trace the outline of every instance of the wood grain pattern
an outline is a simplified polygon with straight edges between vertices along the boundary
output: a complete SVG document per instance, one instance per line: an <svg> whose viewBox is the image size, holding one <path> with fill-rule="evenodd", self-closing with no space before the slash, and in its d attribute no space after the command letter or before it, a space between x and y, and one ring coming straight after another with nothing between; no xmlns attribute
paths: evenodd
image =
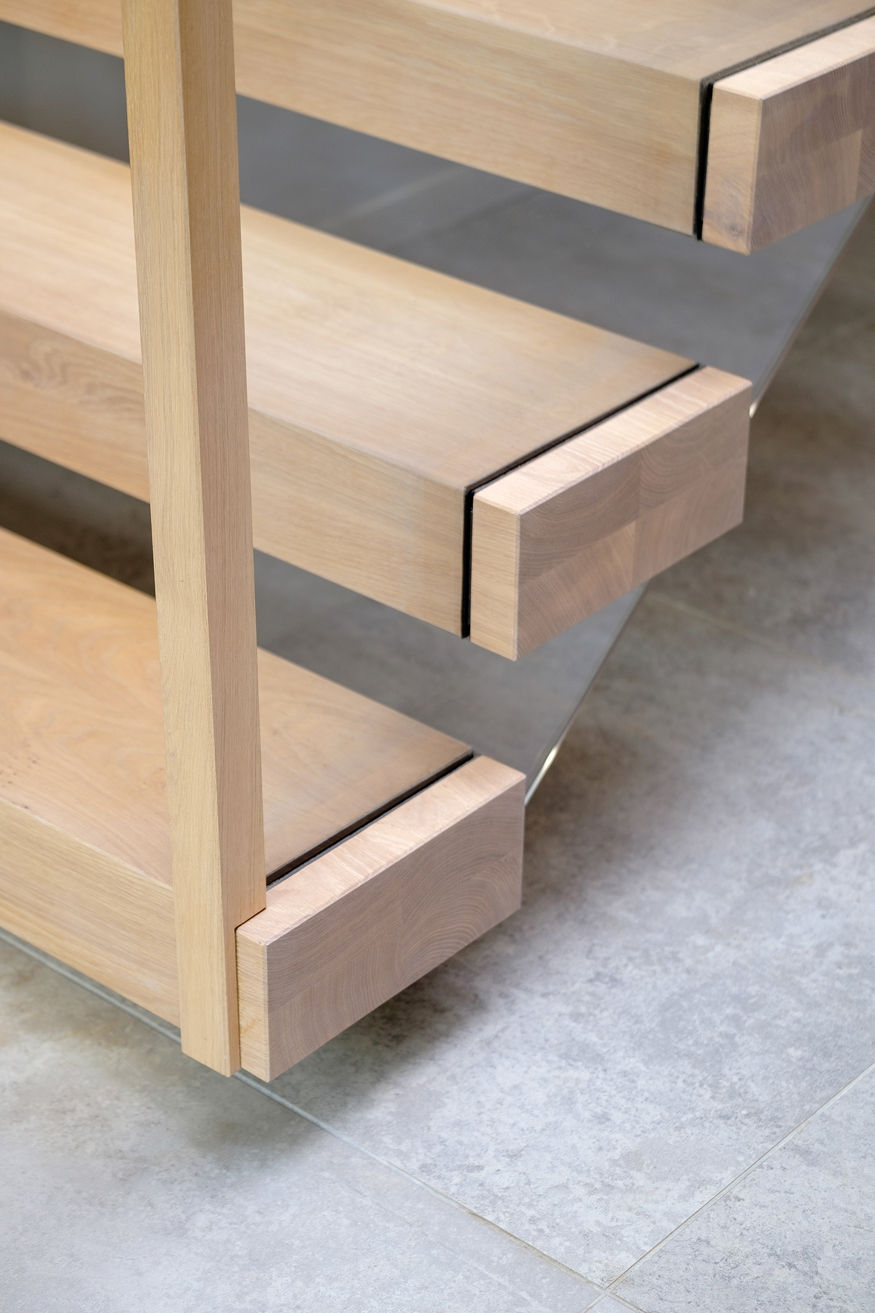
<svg viewBox="0 0 875 1313"><path fill-rule="evenodd" d="M243 231L255 543L260 549L457 633L460 629L465 491L566 433L680 373L689 361L257 212L243 210ZM7 126L0 134L0 436L132 494L147 497L129 184L124 166Z"/></svg>
<svg viewBox="0 0 875 1313"><path fill-rule="evenodd" d="M234 929L264 905L264 840L259 729L257 659L231 0L122 0L126 87L143 364L147 445L172 844L173 879L183 1052L228 1075L240 1066Z"/></svg>
<svg viewBox="0 0 875 1313"><path fill-rule="evenodd" d="M641 0L547 0L535 6L528 0L234 0L238 90L244 94L684 231L692 231L696 184L699 88L702 81L862 15L866 8L853 0L665 0L657 6ZM0 17L116 53L120 50L116 0L0 0Z"/></svg>
<svg viewBox="0 0 875 1313"><path fill-rule="evenodd" d="M3 706L1 767L5 800L154 880L171 885L171 861L163 744L155 603L149 597L5 531L0 531L0 649ZM263 880L464 757L466 745L263 650L259 653L266 848Z"/></svg>
<svg viewBox="0 0 875 1313"><path fill-rule="evenodd" d="M178 1021L170 852L155 604L150 598L7 532L0 531L0 924L172 1022ZM266 842L263 880L466 757L465 745L263 651L259 656Z"/></svg>
<svg viewBox="0 0 875 1313"><path fill-rule="evenodd" d="M695 371L478 491L474 497L471 620L471 640L509 658L518 658L737 524L741 518L749 421L750 385L745 381L710 368Z"/></svg>
<svg viewBox="0 0 875 1313"><path fill-rule="evenodd" d="M443 961L517 909L520 902L525 777L486 758L476 758L269 890L267 909L237 930L240 985L242 1060L246 1069L268 1081Z"/></svg>
<svg viewBox="0 0 875 1313"><path fill-rule="evenodd" d="M703 239L742 252L752 252L844 207L875 191L875 16L715 83L711 110L703 230Z"/></svg>
<svg viewBox="0 0 875 1313"><path fill-rule="evenodd" d="M174 1025L179 1021L177 973L172 891L168 883L158 882L7 801L0 794L0 926Z"/></svg>

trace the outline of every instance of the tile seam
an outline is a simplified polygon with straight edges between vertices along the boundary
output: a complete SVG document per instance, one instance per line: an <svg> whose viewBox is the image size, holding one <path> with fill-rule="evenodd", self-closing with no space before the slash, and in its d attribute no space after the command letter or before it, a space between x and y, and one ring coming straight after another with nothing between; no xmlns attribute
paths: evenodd
<svg viewBox="0 0 875 1313"><path fill-rule="evenodd" d="M593 1293L599 1298L608 1292L607 1288L582 1272L568 1266L523 1238L511 1232L452 1196L443 1192L397 1163L383 1157L352 1139L311 1113L270 1089L243 1071L236 1073L234 1078L256 1090L325 1132L383 1167L388 1169L428 1192L431 1196L476 1220L561 1271L578 1280L586 1281L593 1289Z"/></svg>
<svg viewBox="0 0 875 1313"><path fill-rule="evenodd" d="M780 1150L797 1138L808 1126L843 1098L858 1084L875 1072L875 1063L870 1063L792 1128L674 1228L619 1275L611 1281L607 1288L608 1293L622 1298L616 1288L641 1266L649 1260L695 1220L729 1194L749 1176Z"/></svg>
<svg viewBox="0 0 875 1313"><path fill-rule="evenodd" d="M465 1214L567 1275L590 1285L596 1301L608 1293L605 1287L583 1273L570 1267L451 1196L444 1193L399 1165L373 1152L266 1086L245 1072L239 1071L232 1077L359 1153L424 1190L434 1198ZM180 1039L178 1030L154 1015L107 990L102 986L0 928L0 940L65 979L178 1045ZM501 1285L506 1285L493 1274L473 1263L476 1267ZM506 1286L527 1298L531 1298L514 1286ZM547 1308L532 1300L533 1308ZM592 1307L590 1302L580 1313Z"/></svg>

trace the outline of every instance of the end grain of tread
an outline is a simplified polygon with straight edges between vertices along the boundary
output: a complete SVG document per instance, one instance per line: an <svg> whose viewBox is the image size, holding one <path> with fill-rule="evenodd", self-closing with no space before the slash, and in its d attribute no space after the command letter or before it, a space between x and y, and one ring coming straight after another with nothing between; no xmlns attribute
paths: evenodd
<svg viewBox="0 0 875 1313"><path fill-rule="evenodd" d="M739 523L742 511L749 423L750 384L743 380L711 368L698 369L476 492L473 515L471 640L510 659L520 657Z"/></svg>
<svg viewBox="0 0 875 1313"><path fill-rule="evenodd" d="M711 108L703 229L703 239L742 253L755 251L875 192L875 20L874 16L715 83Z"/></svg>
<svg viewBox="0 0 875 1313"><path fill-rule="evenodd" d="M245 1069L268 1081L454 954L517 909L520 905L525 781L520 773L482 757L465 764L270 889L266 909L237 931L242 1059Z"/></svg>

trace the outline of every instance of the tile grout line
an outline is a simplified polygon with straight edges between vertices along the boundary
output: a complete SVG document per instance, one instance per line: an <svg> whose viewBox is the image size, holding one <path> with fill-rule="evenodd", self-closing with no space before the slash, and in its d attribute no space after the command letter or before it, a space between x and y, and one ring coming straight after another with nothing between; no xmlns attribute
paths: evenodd
<svg viewBox="0 0 875 1313"><path fill-rule="evenodd" d="M401 1176L439 1200L464 1213L529 1251L544 1261L577 1279L585 1281L599 1293L595 1306L607 1295L622 1302L634 1313L645 1313L643 1309L629 1303L616 1288L642 1264L653 1256L700 1215L729 1193L749 1175L872 1072L875 1068L873 1063L867 1066L752 1162L616 1277L606 1285L583 1272L572 1268L449 1195L445 1194L403 1167L369 1150L243 1071L234 1073L233 1078L386 1169ZM178 1029L63 963L1 928L0 940L79 987L178 1045L181 1041ZM595 1305L588 1305L581 1313L586 1313ZM710 619L705 612L701 618Z"/></svg>
<svg viewBox="0 0 875 1313"><path fill-rule="evenodd" d="M384 1168L399 1175L440 1201L465 1214L573 1278L587 1282L600 1299L609 1292L604 1285L565 1264L470 1208L460 1201L442 1192L400 1166L359 1144L243 1071L237 1071L232 1077ZM178 1029L99 984L42 951L0 928L0 940L65 979L168 1039L178 1046L181 1040Z"/></svg>
<svg viewBox="0 0 875 1313"><path fill-rule="evenodd" d="M234 1078L257 1091L383 1167L396 1173L427 1192L433 1197L474 1219L558 1269L577 1279L586 1281L597 1291L599 1299L610 1292L607 1287L556 1259L522 1238L512 1233L453 1197L444 1193L398 1164L384 1158L356 1142L283 1096L271 1090L255 1078L244 1072L236 1072Z"/></svg>
<svg viewBox="0 0 875 1313"><path fill-rule="evenodd" d="M841 1099L859 1083L875 1071L875 1063L871 1063L826 1100L695 1210L612 1281L607 1288L608 1293L615 1295L615 1288L641 1265L651 1258L698 1217L726 1196L773 1155L792 1141L810 1124Z"/></svg>
<svg viewBox="0 0 875 1313"><path fill-rule="evenodd" d="M579 1280L585 1281L599 1293L594 1305L588 1305L581 1313L586 1313L608 1295L624 1304L634 1313L645 1313L643 1309L629 1303L616 1288L642 1264L652 1257L700 1215L718 1202L775 1153L795 1138L811 1123L875 1070L872 1062L826 1100L695 1210L607 1285L581 1271L572 1268L449 1195L445 1194L403 1167L369 1150L243 1071L234 1073L234 1078L350 1148L428 1192L433 1197L476 1220L560 1270ZM178 1045L180 1041L179 1031L153 1014L128 1001L48 954L0 928L0 940L79 987ZM712 619L706 614L684 607L705 620Z"/></svg>
<svg viewBox="0 0 875 1313"><path fill-rule="evenodd" d="M580 1313L586 1313L608 1296L622 1303L634 1313L646 1313L641 1307L632 1304L619 1293L618 1286L699 1216L717 1203L779 1150L794 1139L812 1122L841 1099L875 1069L872 1062L826 1100L714 1194L614 1279L605 1285L585 1273L572 1268L449 1195L445 1194L400 1165L382 1157L353 1140L243 1071L235 1073L233 1078L386 1169L402 1177L440 1201L471 1217L560 1270L577 1279L585 1281L599 1293L594 1305L588 1305ZM101 985L0 928L0 940L79 987L178 1045L180 1038L178 1030L154 1015L106 989Z"/></svg>
<svg viewBox="0 0 875 1313"><path fill-rule="evenodd" d="M469 1256L463 1253L439 1236L435 1241L436 1245L457 1259L462 1258L464 1262L486 1277L494 1284L512 1293L520 1296L535 1309L543 1313L553 1313L536 1297L530 1296L527 1292L508 1282L491 1270ZM528 1249L533 1248L506 1232L501 1232L501 1228L492 1228L492 1224L461 1206L454 1201L443 1196L415 1178L409 1178L416 1184L423 1187L428 1193L443 1203L448 1202L473 1217L478 1221L484 1222L492 1229L497 1229L512 1242L519 1244ZM602 1288L596 1288L597 1292L595 1301L584 1308L576 1313L586 1313L602 1300L605 1294ZM400 1220L406 1220L404 1213L385 1204L378 1204L384 1210ZM363 1201L368 1198L363 1192L354 1187L355 1192ZM533 1250L538 1258L548 1258L541 1251ZM354 1149L359 1150L359 1146L351 1145ZM576 1273L571 1273L575 1278L580 1276ZM641 1313L637 1309L634 1313ZM290 1106L285 1103L281 1106Z"/></svg>
<svg viewBox="0 0 875 1313"><path fill-rule="evenodd" d="M630 1313L647 1313L639 1305L634 1305L624 1297L619 1295L614 1291L609 1291L605 1297L611 1299L630 1311ZM593 1313L598 1313L598 1303L593 1307Z"/></svg>

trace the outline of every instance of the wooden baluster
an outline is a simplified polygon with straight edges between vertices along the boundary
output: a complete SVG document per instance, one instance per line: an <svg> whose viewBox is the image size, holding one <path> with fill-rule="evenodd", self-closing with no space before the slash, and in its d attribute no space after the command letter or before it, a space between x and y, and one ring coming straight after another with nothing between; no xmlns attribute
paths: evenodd
<svg viewBox="0 0 875 1313"><path fill-rule="evenodd" d="M228 1074L240 1066L234 928L264 907L265 893L251 513L231 0L123 0L123 24L158 614L173 858L173 875L183 1051Z"/></svg>

